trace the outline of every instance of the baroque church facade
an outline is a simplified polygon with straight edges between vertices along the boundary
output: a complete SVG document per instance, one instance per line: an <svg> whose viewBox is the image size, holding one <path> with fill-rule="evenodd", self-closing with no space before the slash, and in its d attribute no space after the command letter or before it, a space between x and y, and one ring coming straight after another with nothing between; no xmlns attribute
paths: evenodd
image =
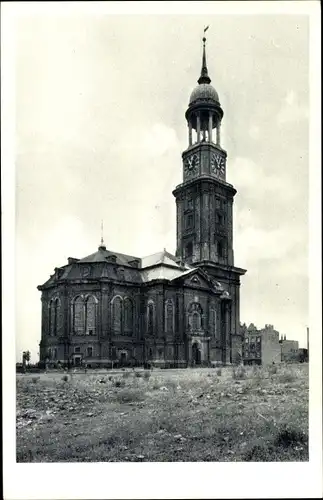
<svg viewBox="0 0 323 500"><path fill-rule="evenodd" d="M183 165L183 182L174 189L177 211L177 234L176 255L164 251L142 258L119 253L108 250L102 240L97 252L80 259L69 258L67 264L57 268L47 281L38 287L41 292L42 310L40 362L79 365L84 362L89 366L111 366L113 362L119 366L149 364L162 367L182 367L201 365L240 363L242 359L242 339L240 329L240 277L247 271L234 266L233 241L233 200L237 190L226 181L226 166L227 154L221 145L220 131L223 114L218 94L211 84L206 62L205 41L203 37L202 69L197 85L191 94L185 117L188 125L188 148L182 153Z"/></svg>

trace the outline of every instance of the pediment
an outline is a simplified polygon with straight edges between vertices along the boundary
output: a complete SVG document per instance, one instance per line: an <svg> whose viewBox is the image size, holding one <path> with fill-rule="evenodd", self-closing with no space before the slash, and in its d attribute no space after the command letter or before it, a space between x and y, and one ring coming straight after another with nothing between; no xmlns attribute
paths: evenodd
<svg viewBox="0 0 323 500"><path fill-rule="evenodd" d="M212 291L213 293L217 293L221 294L223 292L223 288L221 284L217 282L212 278L204 271L201 269L197 268L191 270L176 278L176 281L181 282L182 285L194 288L204 289L208 291Z"/></svg>

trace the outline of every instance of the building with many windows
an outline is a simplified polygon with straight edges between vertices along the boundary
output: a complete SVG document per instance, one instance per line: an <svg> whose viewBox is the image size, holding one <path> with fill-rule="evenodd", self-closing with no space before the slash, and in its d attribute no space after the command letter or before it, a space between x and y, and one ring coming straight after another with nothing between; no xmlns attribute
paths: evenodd
<svg viewBox="0 0 323 500"><path fill-rule="evenodd" d="M300 360L299 343L298 341L292 340L288 340L287 341L286 336L287 335L282 336L280 341L281 347L281 349L282 361L287 362L297 362Z"/></svg>
<svg viewBox="0 0 323 500"><path fill-rule="evenodd" d="M142 258L108 250L102 240L98 250L84 258L69 258L66 264L55 269L54 273L39 289L42 293L42 323L39 359L78 365L84 360L91 365L118 363L123 366L133 361L137 363L152 363L158 366L179 366L238 363L242 360L242 344L240 326L240 277L247 271L234 266L233 241L233 199L237 191L226 180L226 153L221 144L220 131L223 114L218 94L212 85L207 69L204 37L203 42L202 68L198 84L191 94L185 117L188 125L188 147L183 153L183 182L173 190L177 209L177 242L175 255L165 251Z"/></svg>
<svg viewBox="0 0 323 500"><path fill-rule="evenodd" d="M243 362L247 365L266 365L275 363L276 364L281 362L281 345L279 339L279 332L273 329L273 325L265 325L265 328L258 330L252 322L247 329L245 325L241 325L241 330L243 337Z"/></svg>

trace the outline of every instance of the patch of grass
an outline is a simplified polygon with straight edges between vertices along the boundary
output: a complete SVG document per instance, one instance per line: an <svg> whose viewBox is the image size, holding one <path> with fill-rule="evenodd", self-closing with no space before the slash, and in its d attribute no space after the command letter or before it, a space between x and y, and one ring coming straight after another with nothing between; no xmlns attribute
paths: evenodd
<svg viewBox="0 0 323 500"><path fill-rule="evenodd" d="M142 373L137 371L135 373L135 377L138 378L142 378Z"/></svg>
<svg viewBox="0 0 323 500"><path fill-rule="evenodd" d="M278 369L277 365L276 364L274 365L269 365L267 368L268 373L271 375L276 374Z"/></svg>
<svg viewBox="0 0 323 500"><path fill-rule="evenodd" d="M294 382L295 378L295 376L292 372L288 370L284 370L283 372L279 373L278 378L280 383L284 384L288 384Z"/></svg>
<svg viewBox="0 0 323 500"><path fill-rule="evenodd" d="M123 378L127 379L131 377L131 373L129 372L124 372L122 375Z"/></svg>
<svg viewBox="0 0 323 500"><path fill-rule="evenodd" d="M247 375L246 370L244 367L245 366L237 366L239 367L234 367L232 371L232 378L237 380L241 380L246 379Z"/></svg>
<svg viewBox="0 0 323 500"><path fill-rule="evenodd" d="M40 377L33 377L32 380L33 383L35 384L39 381Z"/></svg>
<svg viewBox="0 0 323 500"><path fill-rule="evenodd" d="M143 401L145 398L143 393L144 392L137 389L130 389L126 388L117 392L115 396L114 400L120 403L124 403L135 402Z"/></svg>
<svg viewBox="0 0 323 500"><path fill-rule="evenodd" d="M278 432L275 440L275 444L282 447L287 448L293 446L308 444L308 437L305 433L300 431L300 430L290 426L284 425Z"/></svg>
<svg viewBox="0 0 323 500"><path fill-rule="evenodd" d="M17 375L17 406L18 422L23 422L24 417L18 417L31 408L36 410L27 431L24 426L17 426L17 461L22 462L128 462L143 461L155 462L248 461L308 461L308 365L288 367L279 366L278 373L271 376L265 367L257 367L257 371L245 366L246 379L232 380L232 367L222 367L221 377L217 376L214 369L161 370L153 372L147 381L136 375L128 379L116 374L110 377L114 380L107 384L100 384L98 374L91 375L75 374L68 384L61 382L62 374L42 373L36 386L29 375ZM291 372L295 378L292 386L281 382L278 376L286 371ZM42 425L37 425L37 417L49 409L55 414L54 418L42 421Z"/></svg>

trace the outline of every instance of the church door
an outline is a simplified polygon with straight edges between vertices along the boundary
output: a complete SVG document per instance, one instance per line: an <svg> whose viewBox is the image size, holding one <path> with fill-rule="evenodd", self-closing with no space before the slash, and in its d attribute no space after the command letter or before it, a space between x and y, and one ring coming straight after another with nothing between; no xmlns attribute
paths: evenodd
<svg viewBox="0 0 323 500"><path fill-rule="evenodd" d="M201 352L199 347L197 343L194 343L192 346L192 360L194 365L200 365L201 363Z"/></svg>
<svg viewBox="0 0 323 500"><path fill-rule="evenodd" d="M125 366L127 361L127 354L125 352L121 352L120 355L120 366Z"/></svg>

